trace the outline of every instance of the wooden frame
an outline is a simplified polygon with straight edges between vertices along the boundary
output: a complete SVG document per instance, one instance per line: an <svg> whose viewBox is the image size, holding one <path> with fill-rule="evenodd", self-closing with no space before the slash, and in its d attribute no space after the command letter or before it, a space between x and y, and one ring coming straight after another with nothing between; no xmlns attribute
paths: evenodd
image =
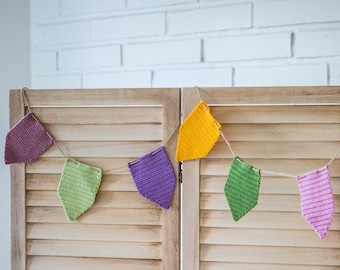
<svg viewBox="0 0 340 270"><path fill-rule="evenodd" d="M304 221L299 210L298 189L295 179L287 180L283 177L266 177L260 191L259 203L254 209L238 222L232 220L223 192L224 185L232 157L227 145L221 138L207 157L203 159L183 162L183 269L200 270L237 269L336 269L340 266L338 241L340 237L340 214L337 206L329 236L326 240L320 240L309 225ZM294 87L250 88L204 88L199 88L200 97L210 105L212 114L220 123L236 154L253 162L262 169L295 173L302 173L328 162L339 146L340 122L340 87ZM184 88L182 98L184 120L200 100L196 88ZM331 166L332 182L336 205L339 203L340 188L339 181L339 162L337 158ZM265 159L266 154L275 158L270 162ZM298 127L295 133L284 128ZM324 129L321 135L317 133L316 127ZM261 125L261 121L268 122L267 129ZM268 140L265 147L260 148L261 142ZM306 150L310 145L316 145L314 150ZM301 154L293 150L301 146ZM286 136L282 143L274 141L282 139ZM301 124L304 120L311 126ZM275 184L280 185L280 189L276 188ZM302 141L307 137L309 142ZM281 113L274 113L277 109ZM319 150L323 146L325 151ZM332 131L326 132L329 127ZM318 108L314 113L314 108Z"/></svg>
<svg viewBox="0 0 340 270"><path fill-rule="evenodd" d="M180 269L179 225L180 188L177 183L170 209L166 211L155 208L152 204L143 198L136 197L137 192L131 184L128 175L127 162L151 151L168 140L165 146L176 174L178 174L178 167L174 157L180 113L180 89L82 89L77 90L26 90L25 93L33 111L42 123L55 137L68 156L76 156L80 161L93 163L104 171L103 182L107 181L101 196L98 192L99 208L93 207L74 223L68 223L55 196L56 192L56 181L61 172L64 158L54 145L34 163L11 165L12 231L12 270L32 269L76 269L93 269L94 265L101 269L111 269L115 265L121 269ZM10 90L10 125L17 123L26 113L22 102L20 90ZM91 226L98 237L89 237L80 244L81 236L91 231ZM145 214L140 226L137 217L132 216L139 211ZM144 235L140 236L135 244L129 235L140 234L144 231ZM114 196L129 197L119 204ZM58 228L65 230L65 237L57 235ZM39 228L48 229L44 234L49 236L39 235ZM110 241L105 239L105 231L116 236L107 235L108 239L117 239ZM101 216L104 220L101 225L91 225L98 222ZM46 186L46 191L40 191L40 183ZM100 130L109 130L111 134L103 134ZM104 172L113 167L118 167L112 172ZM45 210L41 212L32 211L40 208ZM126 209L130 204L137 208ZM82 143L82 135L88 142ZM120 185L119 190L114 192L115 187ZM146 256L146 251L155 254ZM51 175L43 175L47 170ZM148 259L143 261L143 253ZM100 148L97 152L92 146ZM47 240L52 234L53 240ZM148 228L153 230L146 234ZM100 141L96 143L96 135ZM98 232L98 227L104 231ZM71 236L79 232L78 236ZM48 220L49 216L54 220Z"/></svg>
<svg viewBox="0 0 340 270"><path fill-rule="evenodd" d="M340 213L337 205L329 237L322 241L314 237L314 233L302 218L298 210L297 191L295 183L278 177L265 179L260 191L262 200L256 208L238 223L230 221L227 205L222 201L221 180L227 173L232 157L223 141L219 140L207 158L183 162L182 207L182 258L180 258L180 185L177 185L170 210L162 211L137 198L131 186L125 182L119 189L121 199L128 193L126 198L133 198L133 207L139 207L155 217L157 228L145 227L145 239L151 236L149 243L135 243L130 239L134 237L133 230L139 226L132 221L136 212L125 208L130 199L118 205L112 205L118 201L108 194L116 191L116 182L104 187L104 195L99 196L99 207L81 217L74 228L65 236L58 232L55 239L45 241L44 237L55 233L51 228L54 224L62 230L71 228L66 224L64 215L53 196L64 159L56 147L52 147L35 163L11 165L11 201L12 266L12 270L51 269L93 269L93 264L102 269L111 269L116 265L121 269L164 269L178 270L182 259L182 269L198 270L235 269L302 269L337 269L340 264ZM56 138L66 153L106 170L117 167L104 182L109 179L128 180L128 168L121 168L129 161L149 151L171 138L165 146L176 173L178 168L175 158L177 136L175 131L179 124L181 112L183 120L199 102L199 97L195 88L184 88L181 93L180 88L166 89L111 89L27 90L26 94L33 111L39 119ZM284 87L246 88L199 88L200 95L211 107L213 116L220 122L236 153L254 162L262 169L298 173L302 164L306 165L306 170L313 169L328 160L339 145L340 122L339 117L340 87ZM14 125L26 114L19 90L10 90L10 126ZM338 206L340 195L340 160L336 158L331 169L333 190ZM66 246L71 253L84 244L84 248L66 257L62 240L80 228L86 229L71 246ZM79 242L97 220L103 218L103 233L97 231L83 242ZM122 250L131 254L146 249L157 255L152 258L144 252L139 253L139 258L127 258L114 255ZM102 243L104 232L116 232L115 244ZM132 234L127 244L118 232L126 225ZM262 149L255 147L258 141L268 141L270 146ZM268 129L260 128L261 120L275 128L267 134ZM286 123L299 128L295 135L286 129ZM322 128L324 137L322 142L313 127ZM263 156L274 152L273 162L269 163ZM34 207L44 209L41 203L51 204L43 211L33 212ZM212 182L206 181L214 178L205 176L216 172L219 176ZM98 125L104 132L95 132L92 125ZM47 172L52 176L46 180L39 175ZM315 150L306 150L311 142L316 146ZM250 148L244 148L243 141L250 141ZM48 244L54 245L56 253L52 254ZM273 143L275 135L284 140ZM295 147L302 147L301 153L294 152ZM116 217L124 217L122 223L116 222ZM50 229L40 235L39 228ZM253 238L254 243L250 245L246 238ZM296 253L302 262L293 259ZM40 180L46 190L40 190ZM283 206L279 205L274 198L282 201ZM279 238L276 234L277 230L283 234ZM145 221L150 217L139 215ZM33 223L37 219L39 224L35 227ZM114 230L109 229L110 224L114 225ZM301 121L312 125L304 126ZM95 236L100 234L100 242ZM285 254L293 257L288 260ZM101 149L95 152L92 148ZM280 107L280 113L275 112ZM265 253L269 255L261 257Z"/></svg>

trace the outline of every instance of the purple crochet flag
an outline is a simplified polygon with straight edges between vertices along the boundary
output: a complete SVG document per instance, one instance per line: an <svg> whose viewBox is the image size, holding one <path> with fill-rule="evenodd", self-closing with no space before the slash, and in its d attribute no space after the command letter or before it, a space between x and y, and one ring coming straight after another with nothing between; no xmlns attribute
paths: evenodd
<svg viewBox="0 0 340 270"><path fill-rule="evenodd" d="M133 178L138 191L141 195L157 205L165 209L169 209L170 207L176 182L176 177L163 145L154 151L149 153L138 159L127 164Z"/></svg>
<svg viewBox="0 0 340 270"><path fill-rule="evenodd" d="M312 226L314 230L319 236L322 240L325 237L331 225L334 209L335 208L332 190L329 173L328 166L323 167L323 168L305 173L306 174L297 175L297 179L300 191L301 201L301 208L302 214L305 220Z"/></svg>
<svg viewBox="0 0 340 270"><path fill-rule="evenodd" d="M17 123L11 128L6 137L5 146L4 156L5 164L22 163L27 163L35 161L38 158L51 146L53 142L53 138L50 136L42 125L37 119L32 112L31 112L26 115Z"/></svg>

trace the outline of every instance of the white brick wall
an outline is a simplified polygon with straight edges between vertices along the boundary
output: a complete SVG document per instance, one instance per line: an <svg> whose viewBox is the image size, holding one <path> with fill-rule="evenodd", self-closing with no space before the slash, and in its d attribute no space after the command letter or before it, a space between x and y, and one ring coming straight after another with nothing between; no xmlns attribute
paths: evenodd
<svg viewBox="0 0 340 270"><path fill-rule="evenodd" d="M197 86L268 86L291 85L340 85L340 0L114 0L31 0L32 87L37 88L150 87Z"/></svg>

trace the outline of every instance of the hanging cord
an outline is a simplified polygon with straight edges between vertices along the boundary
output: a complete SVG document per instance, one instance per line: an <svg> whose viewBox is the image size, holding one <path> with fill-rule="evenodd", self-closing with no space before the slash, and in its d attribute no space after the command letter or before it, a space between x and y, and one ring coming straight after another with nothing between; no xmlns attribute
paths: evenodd
<svg viewBox="0 0 340 270"><path fill-rule="evenodd" d="M21 90L21 94L23 105L27 108L29 112L32 112L30 108L30 106L29 102L25 93L26 90L30 90L26 87L23 87ZM50 137L57 148L63 156L64 158L68 158L67 157L60 146L58 144L54 138L46 131L46 134ZM36 117L33 113L33 119L34 117L36 121L40 122Z"/></svg>
<svg viewBox="0 0 340 270"><path fill-rule="evenodd" d="M30 106L26 96L25 94L25 90L28 90L28 88L24 87L21 89L21 94L22 102L25 108L26 106L29 112L31 112Z"/></svg>
<svg viewBox="0 0 340 270"><path fill-rule="evenodd" d="M178 129L181 123L179 122L175 129L172 132L167 139L162 145L164 148L168 144L170 140L174 135ZM101 172L105 172L112 171L122 169L127 167L126 165L124 166L122 166L115 168L104 170ZM139 162L139 159L135 159L137 160L132 161L130 161L134 164ZM152 154L156 154L156 153L161 150L160 149L153 151Z"/></svg>
<svg viewBox="0 0 340 270"><path fill-rule="evenodd" d="M294 178L295 180L296 176L297 175L294 175L283 173L269 171L263 170L261 170L261 174L263 173L272 175L285 177L290 178Z"/></svg>
<svg viewBox="0 0 340 270"><path fill-rule="evenodd" d="M215 125L218 129L220 134L224 140L233 156L234 157L236 156L229 142L226 137L223 133L221 129L218 126L216 122L214 122ZM200 100L201 102L202 100L199 89L196 85L195 88L197 92L198 96ZM209 111L209 108L206 108L207 111Z"/></svg>
<svg viewBox="0 0 340 270"><path fill-rule="evenodd" d="M237 156L235 154L231 147L230 143L229 142L226 138L221 129L220 132L220 133L222 137L226 143L234 158Z"/></svg>
<svg viewBox="0 0 340 270"><path fill-rule="evenodd" d="M340 152L340 147L333 156L331 160L328 162L327 166L330 166L339 154Z"/></svg>

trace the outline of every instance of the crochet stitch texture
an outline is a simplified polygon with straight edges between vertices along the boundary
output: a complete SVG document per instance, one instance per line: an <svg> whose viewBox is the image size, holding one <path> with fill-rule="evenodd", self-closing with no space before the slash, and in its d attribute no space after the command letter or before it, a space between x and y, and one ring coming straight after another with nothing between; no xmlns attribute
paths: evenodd
<svg viewBox="0 0 340 270"><path fill-rule="evenodd" d="M335 205L332 190L328 165L320 169L308 172L308 173L297 175L297 179L300 191L301 207L301 211L304 218L312 227L321 239L325 238L330 227L332 221Z"/></svg>
<svg viewBox="0 0 340 270"><path fill-rule="evenodd" d="M205 157L210 151L218 139L219 138L221 126L219 122L211 115L209 107L205 101L201 100L199 104L198 104L184 121L180 127L176 152L176 161L182 161L196 159Z"/></svg>
<svg viewBox="0 0 340 270"><path fill-rule="evenodd" d="M22 163L27 163L32 162L39 158L53 143L53 138L48 134L46 130L43 126L37 119L32 112L30 112L22 118L19 122L14 125L6 135L4 156L5 164Z"/></svg>
<svg viewBox="0 0 340 270"><path fill-rule="evenodd" d="M240 219L253 208L256 206L258 199L260 184L260 170L250 165L238 157L234 157L225 186L224 190L234 221L238 221Z"/></svg>
<svg viewBox="0 0 340 270"><path fill-rule="evenodd" d="M169 209L170 207L176 183L176 177L171 164L168 158L165 148L161 146L154 151L149 153L134 161L127 163L137 189L140 195L154 203L164 209Z"/></svg>
<svg viewBox="0 0 340 270"><path fill-rule="evenodd" d="M58 195L63 206L66 215L69 221L75 220L91 207L94 204L97 193L101 183L102 174L101 169L94 167L88 165L69 158L66 158L65 162L58 188Z"/></svg>

